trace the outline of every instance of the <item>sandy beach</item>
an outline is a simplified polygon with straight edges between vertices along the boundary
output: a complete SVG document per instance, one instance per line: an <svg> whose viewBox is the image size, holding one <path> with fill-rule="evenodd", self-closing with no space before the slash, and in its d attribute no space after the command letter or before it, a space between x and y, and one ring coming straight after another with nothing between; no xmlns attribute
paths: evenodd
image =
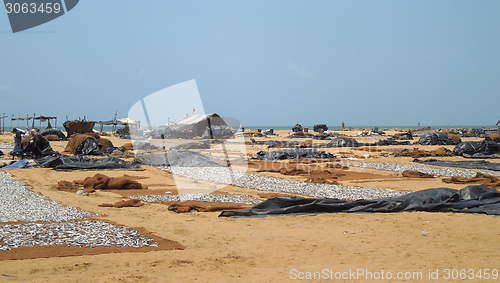
<svg viewBox="0 0 500 283"><path fill-rule="evenodd" d="M498 109L500 102L500 1L136 1L38 1L4 0L5 10L0 28L0 282L354 282L500 282L500 120Z"/></svg>
<svg viewBox="0 0 500 283"><path fill-rule="evenodd" d="M499 269L500 256L496 250L500 243L500 217L480 214L429 212L373 213L340 213L233 218L219 217L220 211L177 213L168 209L169 203L146 203L139 207L100 207L104 203L116 204L132 195L148 195L177 194L176 181L172 173L147 165L142 165L143 170L91 170L61 171L45 168L1 170L23 180L34 192L69 207L74 207L100 215L92 218L132 228L160 243L159 248L108 248L37 246L0 251L0 282L199 282L285 282L310 278L317 282L333 281L346 282L429 282L437 276L436 282L461 280L445 280L446 273L452 270L474 272L473 282L496 281L477 278L477 271ZM404 149L434 150L444 146L411 145L380 146L376 148L321 148L328 153L332 153L345 168L332 169L334 177L326 181L348 186L375 188L408 192L441 187L460 189L466 185L443 183L443 177L425 178L407 178L396 172L363 168L349 165L348 157L358 159L354 162L371 162L412 164L413 157L394 155ZM71 182L94 176L97 172L112 177L135 176L140 183L148 188L144 190L97 190L86 196L54 189L62 179ZM226 194L247 195L263 200L276 195L292 195L284 193L269 194L269 192L206 181L198 181L205 187L215 187L211 194ZM305 175L285 175L278 172L261 171L266 165L250 159L247 173L305 182L309 178ZM310 139L292 139L284 138L292 131L277 131L278 136L254 137L254 141L286 140L303 142ZM374 142L388 137L377 136L361 137L358 130L337 132L353 137L360 142ZM247 158L261 151L273 151L264 145L246 145ZM62 152L67 141L49 142L54 150ZM104 137L111 140L116 148L131 141L112 137ZM0 135L0 142L13 144L13 134ZM446 156L439 160L464 160L464 157ZM313 144L325 144L330 141L312 140ZM8 162L11 156L6 154L2 162ZM292 163L291 161L275 161L279 164ZM186 183L193 183L193 179L183 178ZM464 142L481 138L463 138ZM311 167L311 163L304 162L301 166ZM396 131L387 130L387 135L393 135ZM444 145L448 149L453 150L454 145ZM314 164L318 170L325 166ZM122 158L132 162L133 157ZM208 151L194 150L203 153Z"/></svg>

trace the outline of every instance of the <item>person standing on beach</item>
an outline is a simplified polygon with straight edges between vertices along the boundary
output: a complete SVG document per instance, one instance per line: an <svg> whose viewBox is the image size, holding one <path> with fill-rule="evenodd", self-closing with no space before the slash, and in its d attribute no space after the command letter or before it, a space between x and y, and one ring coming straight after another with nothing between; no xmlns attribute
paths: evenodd
<svg viewBox="0 0 500 283"><path fill-rule="evenodd" d="M40 156L41 152L41 151L38 146L38 139L37 134L33 129L31 132L30 142L31 158L37 158Z"/></svg>
<svg viewBox="0 0 500 283"><path fill-rule="evenodd" d="M22 156L21 153L22 150L21 145L22 137L21 133L17 128L13 128L12 132L15 134L14 140L15 142L13 151L12 156L13 161L15 157L18 154Z"/></svg>
<svg viewBox="0 0 500 283"><path fill-rule="evenodd" d="M342 130L345 130L345 124L343 120L342 123Z"/></svg>

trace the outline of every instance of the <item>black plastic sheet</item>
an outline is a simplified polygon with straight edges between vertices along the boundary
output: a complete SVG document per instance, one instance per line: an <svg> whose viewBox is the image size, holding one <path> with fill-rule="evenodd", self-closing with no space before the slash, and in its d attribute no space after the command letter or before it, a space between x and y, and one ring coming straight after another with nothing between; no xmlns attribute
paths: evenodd
<svg viewBox="0 0 500 283"><path fill-rule="evenodd" d="M402 140L413 140L413 133L410 131L407 132L399 135L400 136L396 136L393 138L397 139Z"/></svg>
<svg viewBox="0 0 500 283"><path fill-rule="evenodd" d="M491 163L487 161L482 160L474 161L445 161L441 160L431 159L424 160L414 159L413 162L428 165L448 167L453 167L469 169L480 169L485 170L500 171L500 163Z"/></svg>
<svg viewBox="0 0 500 283"><path fill-rule="evenodd" d="M286 137L289 138L313 138L314 136L313 134L307 133L303 133L303 135L298 135L292 134Z"/></svg>
<svg viewBox="0 0 500 283"><path fill-rule="evenodd" d="M482 140L484 141L471 141L463 142L457 145L453 150L453 154L462 156L467 157L477 154L487 155L496 153L500 152L500 144L494 141ZM477 159L480 155L476 155Z"/></svg>
<svg viewBox="0 0 500 283"><path fill-rule="evenodd" d="M303 129L301 125L300 124L296 124L293 128L292 126L292 131L294 132L298 132L303 131Z"/></svg>
<svg viewBox="0 0 500 283"><path fill-rule="evenodd" d="M60 155L58 156L49 156L35 159L35 161L39 167L44 168L49 168L69 170L94 169L141 169L141 165L132 164L131 162L125 161L121 159L113 157L99 158L91 158L84 156L74 155L76 156Z"/></svg>
<svg viewBox="0 0 500 283"><path fill-rule="evenodd" d="M180 150L178 151L174 151L161 154L148 158L139 158L135 160L135 163L156 166L171 166L194 167L218 167L227 166L220 163L216 161L212 158L208 156L204 155L200 153L186 150Z"/></svg>
<svg viewBox="0 0 500 283"><path fill-rule="evenodd" d="M471 155L467 154L463 154L462 156L466 158L481 159L496 159L500 158L500 154L498 153L490 154L476 153Z"/></svg>
<svg viewBox="0 0 500 283"><path fill-rule="evenodd" d="M124 153L128 150L126 148L122 146L123 147L110 147L106 148L105 152L103 152L107 155L111 155L115 150L118 150L122 152L123 153Z"/></svg>
<svg viewBox="0 0 500 283"><path fill-rule="evenodd" d="M374 127L376 128L373 128L371 132L374 134L381 135L387 134L385 132L381 131L380 131L378 127Z"/></svg>
<svg viewBox="0 0 500 283"><path fill-rule="evenodd" d="M399 197L374 200L366 200L348 201L331 198L305 198L296 196L288 197L277 197L269 199L248 209L239 211L224 211L218 217L264 216L269 215L300 214L331 213L341 212L344 213L390 213L407 211L448 212L473 213L479 213L491 215L500 215L500 192L493 187L488 187L481 185L472 185L459 190L448 188L434 188L410 193Z"/></svg>
<svg viewBox="0 0 500 283"><path fill-rule="evenodd" d="M419 141L418 141L413 144L426 145L454 145L456 144L453 140L449 138L448 134L443 132L436 132L434 133L427 133L420 137Z"/></svg>
<svg viewBox="0 0 500 283"><path fill-rule="evenodd" d="M134 150L155 150L160 148L148 142L139 141L135 141L132 146Z"/></svg>
<svg viewBox="0 0 500 283"><path fill-rule="evenodd" d="M32 156L37 157L46 156L56 154L58 153L54 151L50 145L50 142L45 139L42 135L36 135L34 143L28 143L22 150L22 155L28 158Z"/></svg>
<svg viewBox="0 0 500 283"><path fill-rule="evenodd" d="M324 131L328 131L328 126L325 124L315 124L313 127L313 131L315 132L319 132L320 129L323 129Z"/></svg>
<svg viewBox="0 0 500 283"><path fill-rule="evenodd" d="M173 148L178 150L181 149L210 149L211 147L212 146L208 143L204 143L195 142L191 143L190 143L179 145Z"/></svg>
<svg viewBox="0 0 500 283"><path fill-rule="evenodd" d="M487 130L479 128L473 128L467 133L460 133L459 136L462 137L479 137L483 138L486 137L487 133Z"/></svg>
<svg viewBox="0 0 500 283"><path fill-rule="evenodd" d="M373 146L377 146L400 145L409 145L412 144L408 141L397 141L391 138L388 138L384 140L380 140L376 142L372 143L361 143L355 140L355 139L344 137L335 137L328 143L323 145L311 146L310 147L326 148L339 147L352 147ZM319 136L318 134L316 137Z"/></svg>
<svg viewBox="0 0 500 283"><path fill-rule="evenodd" d="M77 155L103 155L102 148L103 146L93 138L89 137L81 143L75 148L74 154Z"/></svg>
<svg viewBox="0 0 500 283"><path fill-rule="evenodd" d="M66 137L62 131L58 129L48 128L46 129L40 130L40 134L45 137L48 135L55 135L59 137L59 139L64 140L66 140Z"/></svg>
<svg viewBox="0 0 500 283"><path fill-rule="evenodd" d="M285 150L266 152L268 151L259 151L256 155L256 159L261 160L280 160L289 159L310 158L324 158L322 159L331 158L336 158L333 154L323 151L319 151L316 149L295 149L293 150Z"/></svg>
<svg viewBox="0 0 500 283"><path fill-rule="evenodd" d="M344 137L338 137L333 139L327 144L323 146L326 147L359 147L360 145L360 143L353 139L348 138Z"/></svg>
<svg viewBox="0 0 500 283"><path fill-rule="evenodd" d="M327 134L318 134L314 136L313 139L318 140L331 140L330 136Z"/></svg>
<svg viewBox="0 0 500 283"><path fill-rule="evenodd" d="M410 145L412 144L408 141L405 141L399 142L391 138L388 138L384 140L380 140L374 143L366 143L361 145L368 146L378 146L397 145Z"/></svg>
<svg viewBox="0 0 500 283"><path fill-rule="evenodd" d="M263 141L254 141L256 140L252 138L250 142L245 142L246 145L266 145L270 148L283 145L289 147L296 146L300 145L298 141L279 141L275 140Z"/></svg>

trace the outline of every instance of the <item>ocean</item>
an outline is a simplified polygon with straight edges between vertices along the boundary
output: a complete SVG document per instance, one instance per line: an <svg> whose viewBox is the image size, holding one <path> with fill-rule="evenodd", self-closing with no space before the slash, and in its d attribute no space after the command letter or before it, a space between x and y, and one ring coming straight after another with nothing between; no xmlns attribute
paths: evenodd
<svg viewBox="0 0 500 283"><path fill-rule="evenodd" d="M475 125L471 126L465 125L457 125L453 126L449 125L443 126L346 126L346 130L350 127L354 129L364 128L368 129L372 129L377 127L381 130L386 129L409 129L407 128L416 129L424 129L429 127L432 129L454 129L458 128L465 129L479 128L492 129L498 129L498 126L494 125ZM260 129L265 130L269 129L280 130L291 130L293 126L243 126L247 129L254 129L252 130ZM327 125L329 130L340 130L343 128L340 126L331 126ZM302 125L303 128L308 127L311 131L315 126L306 125Z"/></svg>

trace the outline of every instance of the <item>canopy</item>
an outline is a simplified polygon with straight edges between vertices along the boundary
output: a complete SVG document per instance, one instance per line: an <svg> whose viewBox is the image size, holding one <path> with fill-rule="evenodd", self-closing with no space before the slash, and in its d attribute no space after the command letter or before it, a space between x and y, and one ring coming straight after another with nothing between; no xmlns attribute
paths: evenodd
<svg viewBox="0 0 500 283"><path fill-rule="evenodd" d="M40 116L32 118L36 120L41 120L41 122L44 122L51 119L57 119L57 117L45 116Z"/></svg>
<svg viewBox="0 0 500 283"><path fill-rule="evenodd" d="M140 121L133 120L128 117L124 117L126 118L116 119L116 120L124 124L138 124L139 122Z"/></svg>
<svg viewBox="0 0 500 283"><path fill-rule="evenodd" d="M115 119L115 120L102 121L96 122L100 125L124 125L123 123L118 121L118 120Z"/></svg>
<svg viewBox="0 0 500 283"><path fill-rule="evenodd" d="M196 135L200 136L203 134L207 127L216 126L227 126L227 125L223 118L219 116L219 115L215 113L200 115L190 115L169 124L169 126L175 130L189 130L193 131Z"/></svg>
<svg viewBox="0 0 500 283"><path fill-rule="evenodd" d="M195 115L195 114L187 116L172 123L175 125L180 126L186 126L193 125L201 123L206 123L208 119L210 121L210 125L215 126L223 126L227 125L225 121L217 114L215 113L210 113L212 114L199 115Z"/></svg>
<svg viewBox="0 0 500 283"><path fill-rule="evenodd" d="M140 121L133 120L128 117L124 117L126 118L117 119L106 121L99 121L98 124L103 125L123 125L134 124L138 124L139 122Z"/></svg>

